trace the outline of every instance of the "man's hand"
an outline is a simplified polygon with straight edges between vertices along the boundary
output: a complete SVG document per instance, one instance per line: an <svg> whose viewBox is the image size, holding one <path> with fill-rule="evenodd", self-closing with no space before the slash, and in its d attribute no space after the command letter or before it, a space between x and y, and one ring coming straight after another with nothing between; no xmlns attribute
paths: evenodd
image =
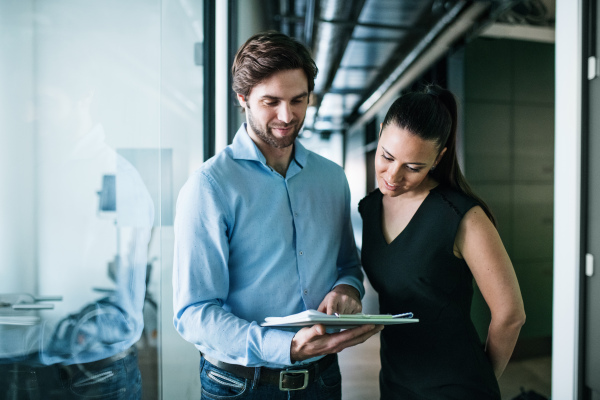
<svg viewBox="0 0 600 400"><path fill-rule="evenodd" d="M360 313L362 310L362 306L358 290L352 286L345 284L340 284L327 294L319 306L318 311L323 312L330 315L335 313L344 314L349 314Z"/></svg>
<svg viewBox="0 0 600 400"><path fill-rule="evenodd" d="M306 327L297 332L292 341L290 352L291 361L300 361L314 357L339 352L346 348L359 344L365 341L374 334L379 332L383 329L384 325L365 325L335 333L327 334L325 328L322 324L318 324L311 327Z"/></svg>

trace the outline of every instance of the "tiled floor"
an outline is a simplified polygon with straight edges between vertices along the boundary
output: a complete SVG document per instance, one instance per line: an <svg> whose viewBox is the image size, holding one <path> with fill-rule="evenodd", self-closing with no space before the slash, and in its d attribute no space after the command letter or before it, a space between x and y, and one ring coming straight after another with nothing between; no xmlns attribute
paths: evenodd
<svg viewBox="0 0 600 400"><path fill-rule="evenodd" d="M339 359L342 377L343 400L379 400L378 376L380 368L379 355L379 335L375 335L363 344L342 351L339 355ZM502 400L510 400L519 394L522 386L526 391L533 390L547 397L550 397L551 381L551 358L547 357L537 358L510 362L499 382L501 390Z"/></svg>

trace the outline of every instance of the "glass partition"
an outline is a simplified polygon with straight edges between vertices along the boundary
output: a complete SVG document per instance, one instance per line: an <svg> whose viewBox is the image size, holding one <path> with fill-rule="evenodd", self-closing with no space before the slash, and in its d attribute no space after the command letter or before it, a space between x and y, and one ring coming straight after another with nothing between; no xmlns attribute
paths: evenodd
<svg viewBox="0 0 600 400"><path fill-rule="evenodd" d="M144 399L198 397L198 354L193 346L183 341L172 328L171 283L174 207L178 191L191 171L202 162L202 60L194 55L202 40L202 1L176 0L0 0L0 252L0 398L23 399L137 396Z"/></svg>

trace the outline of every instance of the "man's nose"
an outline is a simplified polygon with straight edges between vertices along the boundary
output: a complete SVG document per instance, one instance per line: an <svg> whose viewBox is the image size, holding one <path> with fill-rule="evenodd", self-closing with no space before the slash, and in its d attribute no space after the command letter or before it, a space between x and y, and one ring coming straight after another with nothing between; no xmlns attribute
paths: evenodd
<svg viewBox="0 0 600 400"><path fill-rule="evenodd" d="M292 121L293 117L290 105L286 103L282 103L279 108L277 118L281 121L287 124L288 123Z"/></svg>

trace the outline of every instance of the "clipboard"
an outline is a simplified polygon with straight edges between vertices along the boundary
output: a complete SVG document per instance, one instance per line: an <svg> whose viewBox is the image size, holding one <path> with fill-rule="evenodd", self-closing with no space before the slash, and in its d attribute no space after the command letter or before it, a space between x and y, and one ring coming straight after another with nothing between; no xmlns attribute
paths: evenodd
<svg viewBox="0 0 600 400"><path fill-rule="evenodd" d="M420 321L413 317L413 313L405 313L393 315L387 314L339 314L330 315L314 310L308 310L303 312L284 317L267 317L261 326L266 327L296 327L311 326L317 324L322 324L326 326L341 329L348 329L367 324L382 325L392 325L412 323L416 323Z"/></svg>

